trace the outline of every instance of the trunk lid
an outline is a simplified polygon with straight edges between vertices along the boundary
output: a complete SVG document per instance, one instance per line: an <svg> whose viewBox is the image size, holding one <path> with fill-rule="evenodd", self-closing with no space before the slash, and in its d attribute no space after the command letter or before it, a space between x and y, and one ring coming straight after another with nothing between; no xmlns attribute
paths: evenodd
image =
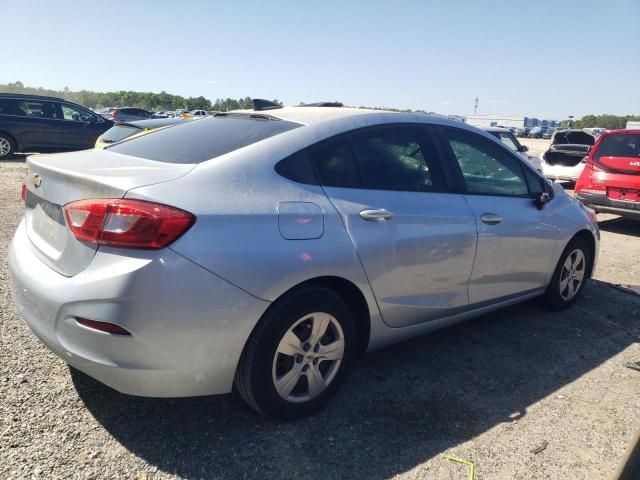
<svg viewBox="0 0 640 480"><path fill-rule="evenodd" d="M67 226L63 206L72 201L95 198L122 198L129 189L169 181L180 177L189 172L196 165L163 163L114 153L107 150L86 150L79 152L49 155L28 156L27 162L25 222L28 236L35 252L43 262L62 275L73 276L84 270L94 257L97 246L77 241Z"/></svg>

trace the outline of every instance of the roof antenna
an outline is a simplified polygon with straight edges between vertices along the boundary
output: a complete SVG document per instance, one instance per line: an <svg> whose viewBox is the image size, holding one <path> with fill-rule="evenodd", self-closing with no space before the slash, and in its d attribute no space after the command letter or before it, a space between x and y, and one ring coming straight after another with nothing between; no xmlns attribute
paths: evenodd
<svg viewBox="0 0 640 480"><path fill-rule="evenodd" d="M279 109L284 108L279 104L269 100L261 99L252 99L253 107L254 111L261 111L266 110Z"/></svg>
<svg viewBox="0 0 640 480"><path fill-rule="evenodd" d="M478 105L479 101L479 98L477 97L475 98L474 107L474 116L477 112Z"/></svg>

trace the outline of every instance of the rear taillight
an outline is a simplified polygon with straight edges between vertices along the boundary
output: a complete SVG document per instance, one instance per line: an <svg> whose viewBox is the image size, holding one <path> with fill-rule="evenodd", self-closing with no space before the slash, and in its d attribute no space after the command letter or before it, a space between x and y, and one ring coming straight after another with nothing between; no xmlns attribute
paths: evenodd
<svg viewBox="0 0 640 480"><path fill-rule="evenodd" d="M75 237L79 240L87 243L127 248L152 249L164 248L176 240L190 228L195 221L195 216L185 211L169 206L140 200L126 199L96 199L78 201L67 204L64 208L68 226Z"/></svg>
<svg viewBox="0 0 640 480"><path fill-rule="evenodd" d="M26 178L24 177L22 178L21 191L21 199L23 203L26 203L26 191L27 193Z"/></svg>

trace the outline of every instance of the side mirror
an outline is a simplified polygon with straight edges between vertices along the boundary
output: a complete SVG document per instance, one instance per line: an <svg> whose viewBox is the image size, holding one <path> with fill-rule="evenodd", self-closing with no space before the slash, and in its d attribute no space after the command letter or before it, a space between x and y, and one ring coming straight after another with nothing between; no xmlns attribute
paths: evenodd
<svg viewBox="0 0 640 480"><path fill-rule="evenodd" d="M552 198L550 194L547 192L543 192L539 194L538 195L534 202L537 208L541 210L543 209L546 204L550 202Z"/></svg>
<svg viewBox="0 0 640 480"><path fill-rule="evenodd" d="M92 124L97 123L97 118L92 116L88 116L84 118L85 123L87 123Z"/></svg>
<svg viewBox="0 0 640 480"><path fill-rule="evenodd" d="M528 146L524 145L521 145L520 148L520 152L528 152L529 150Z"/></svg>

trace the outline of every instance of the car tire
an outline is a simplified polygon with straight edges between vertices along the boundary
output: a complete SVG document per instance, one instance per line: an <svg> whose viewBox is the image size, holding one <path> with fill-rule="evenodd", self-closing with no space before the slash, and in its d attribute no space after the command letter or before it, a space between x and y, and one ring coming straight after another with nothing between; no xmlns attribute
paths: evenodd
<svg viewBox="0 0 640 480"><path fill-rule="evenodd" d="M592 263L591 253L586 241L579 237L573 239L564 250L554 271L553 277L542 298L542 302L544 306L551 310L563 310L568 308L573 305L582 294L588 279L588 274Z"/></svg>
<svg viewBox="0 0 640 480"><path fill-rule="evenodd" d="M15 152L15 143L13 139L8 135L0 132L0 161L12 158Z"/></svg>
<svg viewBox="0 0 640 480"><path fill-rule="evenodd" d="M343 381L354 355L356 347L354 322L352 314L344 300L336 292L323 287L307 286L293 292L277 302L265 313L247 342L238 367L234 383L239 394L253 409L270 418L293 420L307 416L324 407Z"/></svg>

